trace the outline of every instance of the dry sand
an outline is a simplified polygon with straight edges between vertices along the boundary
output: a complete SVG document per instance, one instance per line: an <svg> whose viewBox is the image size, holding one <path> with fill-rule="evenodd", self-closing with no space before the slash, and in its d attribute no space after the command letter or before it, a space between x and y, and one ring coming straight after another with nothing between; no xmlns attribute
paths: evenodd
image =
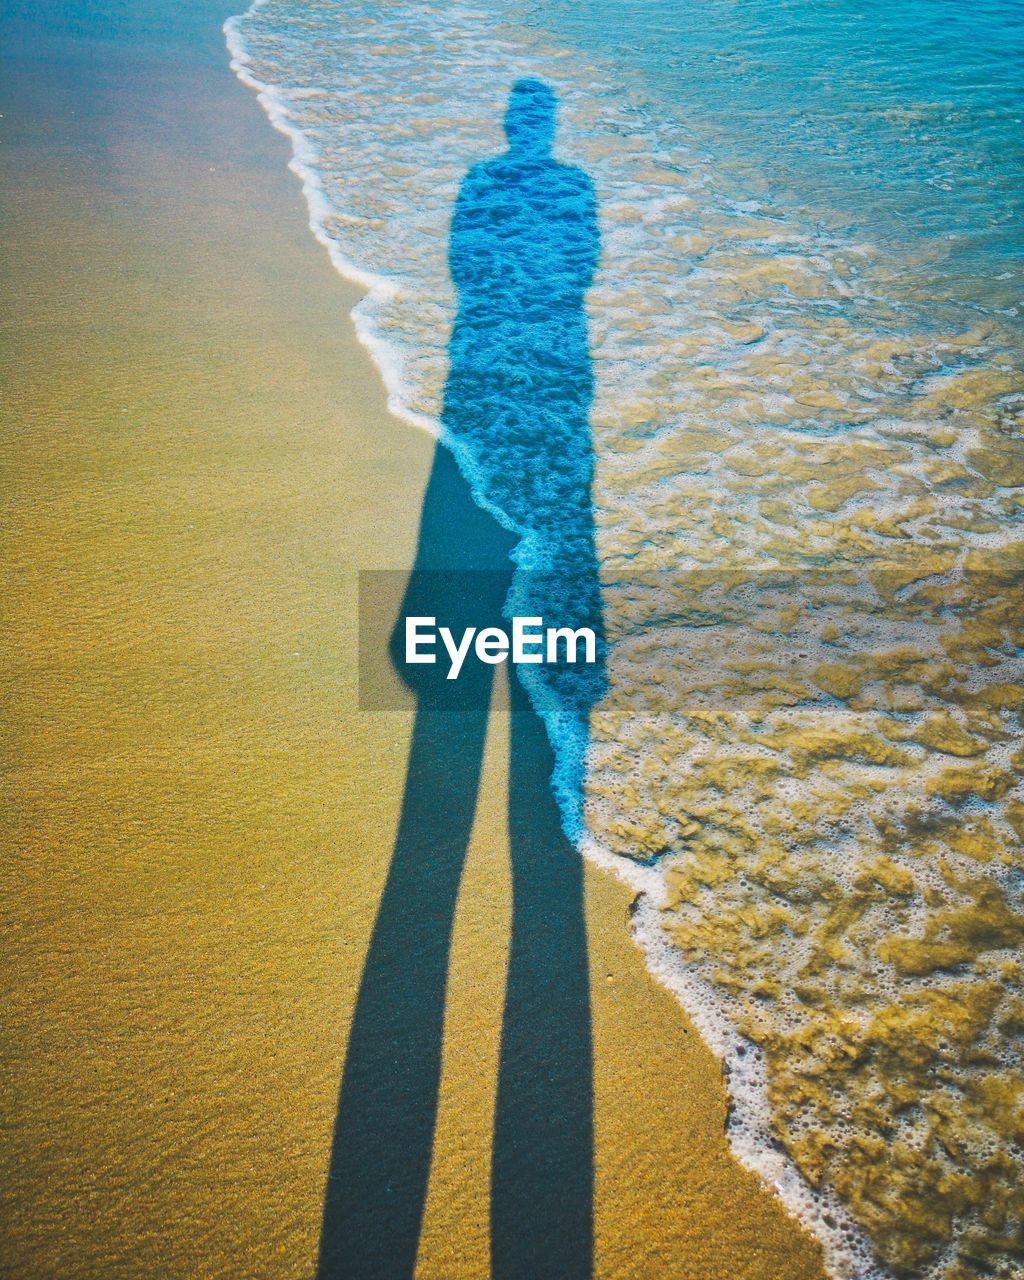
<svg viewBox="0 0 1024 1280"><path fill-rule="evenodd" d="M3 92L5 222L10 261L4 334L4 607L6 921L2 1274L14 1277L304 1277L312 1274L346 1030L394 834L411 724L406 712L360 713L356 705L355 571L410 564L433 442L388 415L379 379L347 316L359 294L336 276L310 234L285 145L227 69L217 10L199 5L99 23L65 12L14 41ZM671 997L651 980L628 933L626 888L588 868L586 894L594 1016L597 1276L801 1279L821 1276L818 1249L726 1149L720 1070ZM496 712L453 940L440 1112L419 1272L446 1280L486 1275L488 1157L510 903L505 815L506 712Z"/></svg>

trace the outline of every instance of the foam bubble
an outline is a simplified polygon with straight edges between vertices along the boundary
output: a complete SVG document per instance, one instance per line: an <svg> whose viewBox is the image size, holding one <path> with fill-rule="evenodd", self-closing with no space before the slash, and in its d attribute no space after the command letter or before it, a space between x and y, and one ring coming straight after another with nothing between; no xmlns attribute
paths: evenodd
<svg viewBox="0 0 1024 1280"><path fill-rule="evenodd" d="M871 1277L886 1271L954 1280L972 1256L1003 1277L1013 1273L1020 1074L1012 1050L1023 1020L1015 939L1022 915L1019 857L1024 815L1021 780L1022 596L1019 332L1003 309L937 295L934 269L943 247L922 241L914 261L772 197L769 183L691 100L682 111L611 60L551 40L509 0L496 16L464 7L260 0L225 27L234 67L290 142L315 233L338 270L368 291L353 313L358 334L382 370L392 411L438 436L456 303L446 259L452 205L466 171L505 146L499 128L511 82L533 76L551 84L560 102L559 156L589 173L597 193L603 255L586 303L595 386L590 418L596 468L592 493L607 635L608 690L584 726L557 686L526 676L556 750L555 788L569 832L589 858L625 877L639 894L633 925L651 967L676 994L727 1068L732 1148L822 1240L833 1275ZM521 536L518 564L543 563L543 541L501 497L494 459L465 441L450 440L478 501ZM536 486L537 528L558 524L559 489Z"/></svg>

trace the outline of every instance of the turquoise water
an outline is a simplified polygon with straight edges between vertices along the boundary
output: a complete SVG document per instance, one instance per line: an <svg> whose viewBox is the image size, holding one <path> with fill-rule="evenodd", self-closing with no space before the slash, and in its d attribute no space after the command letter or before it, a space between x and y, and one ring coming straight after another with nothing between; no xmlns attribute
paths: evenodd
<svg viewBox="0 0 1024 1280"><path fill-rule="evenodd" d="M385 379L392 410L449 443L476 499L518 538L519 613L529 613L529 581L565 584L558 547L600 584L608 679L586 716L556 679L528 681L556 752L555 786L566 830L582 849L637 887L636 938L726 1064L732 1147L820 1237L833 1275L1012 1280L1022 1265L1020 1018L1024 921L1022 737L1024 572L1024 333L1020 311L1024 7L1004 3L746 2L547 4L486 0L479 5L262 0L226 27L235 67L291 142L313 229L339 269L368 289L353 318ZM558 109L552 156L543 151L543 218L506 208L512 188L535 189L501 129L513 83L546 85ZM467 173L488 177L466 242L452 228ZM582 252L570 226L592 224L598 242ZM490 279L495 260L522 280Z"/></svg>
<svg viewBox="0 0 1024 1280"><path fill-rule="evenodd" d="M876 0L791 0L669 5L608 0L596 7L558 3L536 7L538 22L614 59L699 143L712 147L782 205L807 209L843 233L870 239L902 254L924 254L927 275L938 299L954 294L974 306L1016 314L1020 299L1024 186L1021 181L1024 127L1024 6L1003 0L958 5L951 0L915 0L899 5Z"/></svg>

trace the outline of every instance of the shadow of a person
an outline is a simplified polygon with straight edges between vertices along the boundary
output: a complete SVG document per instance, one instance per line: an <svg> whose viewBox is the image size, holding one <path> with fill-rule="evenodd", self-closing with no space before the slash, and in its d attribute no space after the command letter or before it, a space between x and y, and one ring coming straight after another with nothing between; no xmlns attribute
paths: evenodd
<svg viewBox="0 0 1024 1280"><path fill-rule="evenodd" d="M593 391L583 300L599 254L594 198L587 175L553 160L554 94L540 81L520 81L513 87L505 121L508 151L469 170L451 220L450 269L459 297L442 418L446 439L473 480L472 492L449 448L438 446L424 502L416 560L392 641L392 659L418 699L398 834L358 993L342 1079L324 1205L317 1280L403 1280L414 1272L436 1121L449 949L459 882L474 816L492 684L492 666L468 660L456 682L446 681L446 664L408 667L404 662L404 617L431 616L457 636L468 626L500 625L516 561L515 612L543 617L546 626L592 627L599 639L599 659L590 666L530 666L534 693L555 698L561 732L585 736L587 713L603 684L603 640L590 494L593 465L588 416ZM586 1280L592 1269L593 1134L590 1005L581 862L565 834L550 783L555 762L544 726L514 674L510 677L509 828L513 898L511 940L498 1072L491 1183L491 1273L498 1280Z"/></svg>

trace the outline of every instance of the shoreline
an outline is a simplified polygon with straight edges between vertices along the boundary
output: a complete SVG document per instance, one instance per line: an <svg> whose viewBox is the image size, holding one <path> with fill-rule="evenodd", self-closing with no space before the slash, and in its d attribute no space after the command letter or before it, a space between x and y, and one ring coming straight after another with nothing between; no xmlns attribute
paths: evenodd
<svg viewBox="0 0 1024 1280"><path fill-rule="evenodd" d="M552 784L563 812L563 824L582 858L613 877L635 895L630 907L631 933L652 977L673 996L722 1066L729 1100L728 1140L735 1159L777 1194L789 1213L819 1242L831 1275L870 1278L886 1275L873 1259L871 1243L837 1196L827 1188L811 1189L794 1164L773 1140L769 1116L767 1069L763 1054L728 1025L713 996L683 964L664 935L657 913L667 889L659 873L606 849L582 826L575 832L568 831L561 775L571 773L572 746L562 743ZM251 55L240 30L241 21L267 2L255 0L243 14L229 18L223 26L232 72L255 96L271 127L288 140L291 151L288 167L300 184L312 237L324 248L337 275L365 292L350 313L357 338L369 354L386 390L388 410L393 416L439 441L440 424L408 407L409 389L403 385L397 361L360 304L382 304L395 288L389 280L348 259L323 225L333 211L316 168L320 154L299 126L290 121L287 107L274 87L255 77ZM458 442L448 442L479 506L511 529L504 513L485 502L473 480L473 464ZM557 723L558 707L544 709L543 700L536 710L547 723L549 739L556 736L551 721Z"/></svg>
<svg viewBox="0 0 1024 1280"><path fill-rule="evenodd" d="M16 432L4 462L19 498L7 624L14 638L16 764L9 833L20 856L8 874L15 1032L8 1050L17 1106L4 1160L11 1263L20 1273L307 1275L314 1255L344 1038L391 846L407 751L409 717L355 711L354 575L369 547L388 566L410 564L432 441L388 415L377 373L347 325L360 292L341 283L310 237L282 146L213 46L214 22L204 5L201 65L182 69L194 11L134 68L133 33L94 32L78 52L89 74L76 84L58 41L22 62L4 113L19 131L20 183L13 212L22 326L11 337ZM632 893L589 864L585 873L595 1056L596 1275L820 1277L817 1248L726 1148L720 1069L671 998L648 973L626 925ZM418 1275L477 1276L486 1253L486 1171L493 1101L487 1064L500 1008L509 907L503 712L492 714L483 787L457 916L449 980L440 1116ZM55 51L46 110L29 80Z"/></svg>

